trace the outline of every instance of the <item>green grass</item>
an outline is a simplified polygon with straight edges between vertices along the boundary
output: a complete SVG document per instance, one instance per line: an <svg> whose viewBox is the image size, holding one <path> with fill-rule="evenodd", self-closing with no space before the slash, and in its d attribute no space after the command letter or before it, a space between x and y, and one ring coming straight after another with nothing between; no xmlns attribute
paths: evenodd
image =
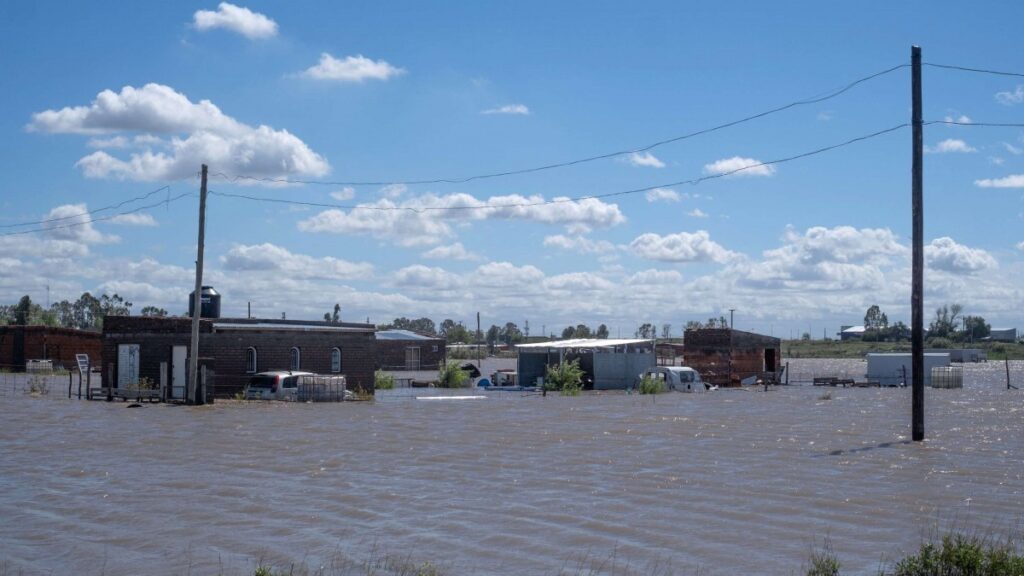
<svg viewBox="0 0 1024 576"><path fill-rule="evenodd" d="M390 390L394 388L395 384L395 380L393 376L380 370L377 370L374 375L374 387L378 390Z"/></svg>
<svg viewBox="0 0 1024 576"><path fill-rule="evenodd" d="M890 352L911 352L911 342L874 342L827 340L783 340L781 344L782 355L786 358L862 358L869 352L885 353ZM951 348L976 348L985 351L989 360L1019 360L1024 359L1024 344L1002 343L951 343ZM938 347L926 343L926 348Z"/></svg>
<svg viewBox="0 0 1024 576"><path fill-rule="evenodd" d="M579 396L583 386L582 379L584 374L583 370L579 365L579 359L568 362L563 362L556 366L547 366L544 384L545 389L555 391L561 391L562 395L567 396Z"/></svg>
<svg viewBox="0 0 1024 576"><path fill-rule="evenodd" d="M438 386L445 388L461 388L465 386L469 377L466 371L462 370L458 362L449 361L440 367L438 377Z"/></svg>
<svg viewBox="0 0 1024 576"><path fill-rule="evenodd" d="M667 392L667 387L663 381L653 378L646 374L641 381L638 388L639 394L658 394Z"/></svg>

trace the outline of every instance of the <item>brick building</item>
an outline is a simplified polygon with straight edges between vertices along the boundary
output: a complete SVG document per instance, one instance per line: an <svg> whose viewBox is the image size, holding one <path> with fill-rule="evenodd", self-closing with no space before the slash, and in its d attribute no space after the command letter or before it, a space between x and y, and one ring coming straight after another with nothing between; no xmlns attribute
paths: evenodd
<svg viewBox="0 0 1024 576"><path fill-rule="evenodd" d="M253 373L274 370L297 370L346 376L349 389L373 392L376 346L373 325L357 323L336 324L318 321L272 320L258 319L203 318L200 322L200 361L215 372L213 395L229 397L242 390ZM104 374L119 387L146 378L155 383L161 380L161 363L166 363L166 380L172 398L182 398L185 391L191 331L191 318L155 318L131 316L132 317L105 317L103 334Z"/></svg>
<svg viewBox="0 0 1024 576"><path fill-rule="evenodd" d="M43 326L0 326L0 368L15 371L24 371L28 360L50 360L54 368L71 369L76 366L76 354L87 354L92 365L101 366L101 345L102 335L98 332L66 328Z"/></svg>
<svg viewBox="0 0 1024 576"><path fill-rule="evenodd" d="M446 359L446 339L438 337L426 335L406 330L383 330L376 333L377 349L377 367L386 370L430 370L439 369Z"/></svg>
<svg viewBox="0 0 1024 576"><path fill-rule="evenodd" d="M686 365L695 369L700 373L703 380L719 386L738 386L742 381L767 375L777 375L780 370L781 339L727 328L711 328L685 330L683 356Z"/></svg>

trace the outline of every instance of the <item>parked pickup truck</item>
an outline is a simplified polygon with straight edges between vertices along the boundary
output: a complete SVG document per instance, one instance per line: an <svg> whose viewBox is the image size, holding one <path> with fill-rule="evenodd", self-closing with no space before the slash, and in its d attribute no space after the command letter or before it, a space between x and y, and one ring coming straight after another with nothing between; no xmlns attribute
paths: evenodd
<svg viewBox="0 0 1024 576"><path fill-rule="evenodd" d="M688 392L704 392L714 387L703 382L699 373L692 368L683 366L658 366L650 369L641 374L639 378L647 377L664 382L667 389L671 391Z"/></svg>

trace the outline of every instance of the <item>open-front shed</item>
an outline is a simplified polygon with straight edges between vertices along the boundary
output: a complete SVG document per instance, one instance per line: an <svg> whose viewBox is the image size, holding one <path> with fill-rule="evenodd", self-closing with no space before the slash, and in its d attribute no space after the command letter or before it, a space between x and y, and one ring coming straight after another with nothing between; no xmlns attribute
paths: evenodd
<svg viewBox="0 0 1024 576"><path fill-rule="evenodd" d="M518 375L520 384L529 386L541 383L548 366L556 366L562 362L570 362L578 359L584 374L585 387L597 390L624 389L633 385L640 374L656 364L652 340L628 339L571 339L567 340L518 345Z"/></svg>
<svg viewBox="0 0 1024 576"><path fill-rule="evenodd" d="M684 358L685 364L697 370L705 382L720 386L737 386L742 382L751 382L759 378L778 379L780 372L781 340L778 338L726 328L687 329L684 334Z"/></svg>

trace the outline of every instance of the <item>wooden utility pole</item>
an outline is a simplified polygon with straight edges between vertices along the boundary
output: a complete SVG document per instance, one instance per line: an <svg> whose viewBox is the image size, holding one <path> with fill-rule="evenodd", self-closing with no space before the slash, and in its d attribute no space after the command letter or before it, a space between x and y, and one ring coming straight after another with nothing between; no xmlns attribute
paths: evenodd
<svg viewBox="0 0 1024 576"><path fill-rule="evenodd" d="M197 395L199 371L198 367L199 355L199 331L200 325L202 297L201 298L202 287L205 229L205 213L207 193L207 165L203 164L201 170L201 181L199 215L197 256L191 334L190 366L187 400L190 404L203 404L205 393Z"/></svg>
<svg viewBox="0 0 1024 576"><path fill-rule="evenodd" d="M912 188L912 291L911 298L912 322L912 441L922 441L924 437L924 386L923 323L923 270L924 266L923 249L923 144L921 50L919 46L912 46Z"/></svg>

